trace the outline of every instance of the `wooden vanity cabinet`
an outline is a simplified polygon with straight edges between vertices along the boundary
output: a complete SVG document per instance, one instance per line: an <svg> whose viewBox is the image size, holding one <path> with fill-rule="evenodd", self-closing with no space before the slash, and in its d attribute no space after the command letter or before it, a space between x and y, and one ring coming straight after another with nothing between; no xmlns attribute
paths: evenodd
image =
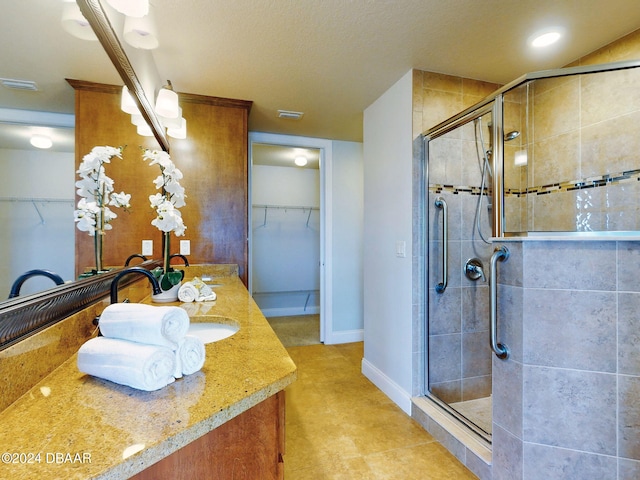
<svg viewBox="0 0 640 480"><path fill-rule="evenodd" d="M156 480L160 479L185 480L201 479L222 480L282 480L284 476L284 466L283 461L285 437L284 413L285 392L281 391L208 433L131 478L135 480Z"/></svg>

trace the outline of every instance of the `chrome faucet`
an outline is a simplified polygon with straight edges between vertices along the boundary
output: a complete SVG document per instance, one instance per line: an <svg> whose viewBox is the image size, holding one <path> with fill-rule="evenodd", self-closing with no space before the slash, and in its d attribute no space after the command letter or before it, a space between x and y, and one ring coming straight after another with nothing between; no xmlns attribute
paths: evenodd
<svg viewBox="0 0 640 480"><path fill-rule="evenodd" d="M34 276L44 276L54 281L56 285L60 285L64 283L64 280L57 274L51 271L47 270L39 269L35 269L26 272L17 278L13 284L11 288L10 293L8 298L14 298L19 296L19 292L24 282L28 279Z"/></svg>
<svg viewBox="0 0 640 480"><path fill-rule="evenodd" d="M138 273L147 276L152 285L154 295L162 293L160 286L158 282L151 272L141 267L129 267L119 272L114 278L111 283L110 292L110 300L111 304L118 302L118 284L120 279L124 276L128 274Z"/></svg>
<svg viewBox="0 0 640 480"><path fill-rule="evenodd" d="M170 260L175 257L177 257L181 258L184 262L184 266L188 267L189 265L189 263L186 257L186 256L183 255L179 253L175 253L175 254L170 255Z"/></svg>
<svg viewBox="0 0 640 480"><path fill-rule="evenodd" d="M124 266L127 267L128 267L131 260L135 258L140 258L144 261L146 261L148 260L146 256L145 256L141 254L137 253L129 256L126 260Z"/></svg>

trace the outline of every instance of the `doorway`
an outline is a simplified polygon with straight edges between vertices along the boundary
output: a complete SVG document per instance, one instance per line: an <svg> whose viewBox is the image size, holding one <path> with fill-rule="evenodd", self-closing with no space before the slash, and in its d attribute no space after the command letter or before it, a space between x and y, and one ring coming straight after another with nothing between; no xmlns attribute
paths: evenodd
<svg viewBox="0 0 640 480"><path fill-rule="evenodd" d="M249 288L255 301L277 332L281 332L289 346L324 342L330 323L327 306L330 279L328 275L327 251L330 246L326 236L327 198L327 169L330 164L331 142L326 140L250 132L249 140L250 146L249 200L251 207L249 214L250 229L249 240ZM295 160L305 157L306 165L296 165Z"/></svg>

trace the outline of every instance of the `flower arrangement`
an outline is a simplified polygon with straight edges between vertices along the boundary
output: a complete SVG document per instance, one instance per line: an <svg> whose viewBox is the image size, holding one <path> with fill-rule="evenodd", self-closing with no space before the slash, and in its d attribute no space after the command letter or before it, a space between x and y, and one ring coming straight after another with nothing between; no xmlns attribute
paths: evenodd
<svg viewBox="0 0 640 480"><path fill-rule="evenodd" d="M187 227L184 224L179 208L186 205L185 200L185 191L179 182L183 177L182 172L173 163L168 153L160 150L154 150L144 149L143 154L143 160L149 160L149 166L156 165L160 167L161 173L154 181L155 187L161 191L149 197L150 204L156 213L156 217L151 223L164 233L164 245L163 262L164 268L159 267L152 272L159 281L162 289L167 290L180 283L184 275L184 271L177 271L170 267L170 234L172 230L176 236L183 236Z"/></svg>
<svg viewBox="0 0 640 480"><path fill-rule="evenodd" d="M122 159L122 147L97 146L92 149L90 153L84 156L77 172L81 179L74 184L77 188L77 193L81 198L78 202L77 208L74 212L74 219L80 231L86 231L89 235L94 237L94 245L96 264L96 272L103 272L102 257L103 238L106 231L112 229L111 221L118 217L108 206L121 207L127 210L130 206L130 195L123 192L114 193L114 181L106 175L104 164L110 163L113 156Z"/></svg>

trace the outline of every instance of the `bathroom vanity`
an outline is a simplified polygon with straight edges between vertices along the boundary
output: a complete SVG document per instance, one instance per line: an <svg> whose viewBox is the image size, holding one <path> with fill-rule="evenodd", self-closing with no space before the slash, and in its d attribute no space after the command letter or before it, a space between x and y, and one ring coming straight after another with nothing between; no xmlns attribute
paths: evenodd
<svg viewBox="0 0 640 480"><path fill-rule="evenodd" d="M296 379L296 367L232 267L229 271L215 270L209 283L213 283L217 298L215 302L175 303L186 309L193 321L236 322L240 329L230 337L206 345L206 361L201 371L184 377L157 391L145 392L86 375L78 371L74 354L10 405L2 412L0 434L1 453L0 478L22 479L45 478L86 479L152 479L162 478L277 479L283 476L284 430L284 388ZM185 267L185 279L208 274L211 266ZM11 356L11 347L0 353L0 362ZM21 354L22 362L28 370L29 358ZM53 337L45 330L33 336ZM141 302L150 303L148 296Z"/></svg>

